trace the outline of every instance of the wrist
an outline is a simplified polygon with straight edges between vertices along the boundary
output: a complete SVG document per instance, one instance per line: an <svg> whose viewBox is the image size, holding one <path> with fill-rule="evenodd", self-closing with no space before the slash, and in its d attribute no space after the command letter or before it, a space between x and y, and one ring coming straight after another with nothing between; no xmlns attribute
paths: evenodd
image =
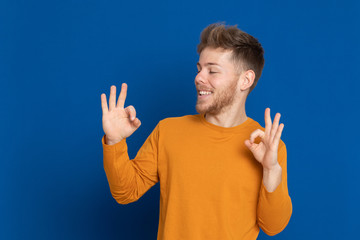
<svg viewBox="0 0 360 240"><path fill-rule="evenodd" d="M275 173L281 171L282 168L281 167L279 163L277 161L276 165L272 166L268 168L263 166L263 172L271 173Z"/></svg>
<svg viewBox="0 0 360 240"><path fill-rule="evenodd" d="M270 169L263 168L263 182L268 192L274 192L277 187L280 184L282 176L282 169L280 165L278 164Z"/></svg>
<svg viewBox="0 0 360 240"><path fill-rule="evenodd" d="M115 139L110 139L106 137L105 138L105 144L108 145L113 145L118 143L124 139L113 140Z"/></svg>

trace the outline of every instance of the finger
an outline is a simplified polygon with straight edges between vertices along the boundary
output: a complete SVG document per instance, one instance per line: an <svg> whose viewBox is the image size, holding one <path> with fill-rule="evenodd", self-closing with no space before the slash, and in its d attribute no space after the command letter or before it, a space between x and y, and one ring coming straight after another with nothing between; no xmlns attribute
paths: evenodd
<svg viewBox="0 0 360 240"><path fill-rule="evenodd" d="M277 132L279 124L279 122L281 115L280 113L277 113L275 116L274 120L270 134L270 141L273 141L274 137Z"/></svg>
<svg viewBox="0 0 360 240"><path fill-rule="evenodd" d="M255 143L251 143L250 140L245 140L245 142L244 142L247 147L250 151L254 153L255 149L257 148L258 144Z"/></svg>
<svg viewBox="0 0 360 240"><path fill-rule="evenodd" d="M266 108L265 113L265 117L264 115L265 121L265 133L266 135L270 135L272 124L270 113L270 108Z"/></svg>
<svg viewBox="0 0 360 240"><path fill-rule="evenodd" d="M245 140L245 142L244 142L247 147L251 150L251 146L252 146L250 141L249 140Z"/></svg>
<svg viewBox="0 0 360 240"><path fill-rule="evenodd" d="M275 144L275 146L278 146L281 136L284 126L284 125L285 124L281 123L278 128L275 135L274 139L273 144Z"/></svg>
<svg viewBox="0 0 360 240"><path fill-rule="evenodd" d="M116 86L114 85L112 85L110 91L109 106L109 111L110 111L115 108L116 92Z"/></svg>
<svg viewBox="0 0 360 240"><path fill-rule="evenodd" d="M250 149L252 148L252 142L251 144L250 140L246 139L248 140L244 140L246 141L244 142L246 146Z"/></svg>
<svg viewBox="0 0 360 240"><path fill-rule="evenodd" d="M103 114L106 114L108 111L108 107L106 97L107 96L103 93L102 95L101 93L101 102L102 110Z"/></svg>
<svg viewBox="0 0 360 240"><path fill-rule="evenodd" d="M135 120L136 116L136 112L135 108L131 105L126 108L125 109L128 114L128 116L130 120L131 121Z"/></svg>
<svg viewBox="0 0 360 240"><path fill-rule="evenodd" d="M117 107L122 108L124 108L124 106L127 94L127 85L128 84L124 83L122 85L120 94L118 100Z"/></svg>
<svg viewBox="0 0 360 240"><path fill-rule="evenodd" d="M260 130L261 129L257 129L251 133L250 136L250 142L253 143L254 143L254 140L258 137L264 138L265 134L264 131Z"/></svg>
<svg viewBox="0 0 360 240"><path fill-rule="evenodd" d="M133 124L136 128L140 127L141 123L141 121L137 118L132 122Z"/></svg>

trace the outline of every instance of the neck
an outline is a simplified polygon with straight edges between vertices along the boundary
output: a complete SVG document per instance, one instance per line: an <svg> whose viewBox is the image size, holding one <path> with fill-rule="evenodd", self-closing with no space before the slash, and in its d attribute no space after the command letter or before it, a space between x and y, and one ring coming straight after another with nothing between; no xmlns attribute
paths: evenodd
<svg viewBox="0 0 360 240"><path fill-rule="evenodd" d="M237 126L241 124L247 120L247 116L245 110L245 101L241 101L241 102L232 105L225 108L220 112L215 114L209 113L205 113L205 119L209 122L215 125L227 128Z"/></svg>

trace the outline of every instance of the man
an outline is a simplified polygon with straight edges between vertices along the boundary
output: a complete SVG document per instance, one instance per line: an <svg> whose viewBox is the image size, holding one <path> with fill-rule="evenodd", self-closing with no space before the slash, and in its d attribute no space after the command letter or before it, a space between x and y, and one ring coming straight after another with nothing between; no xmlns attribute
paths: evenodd
<svg viewBox="0 0 360 240"><path fill-rule="evenodd" d="M112 85L108 108L105 94L101 95L103 115L103 127L105 134L102 139L104 158L104 166L112 195L118 203L125 204L136 201L156 183L160 181L160 216L157 240L188 239L216 239L220 240L235 239L257 239L260 227L267 235L274 235L282 231L289 222L292 212L292 205L287 186L287 163L286 146L280 138L285 124L279 124L280 114L276 114L272 123L269 107L265 111L265 129L256 121L246 116L245 103L247 96L255 86L261 74L264 63L263 50L260 44L255 38L233 26L228 27L221 24L212 24L203 30L198 48L199 57L198 68L195 84L198 93L196 107L198 114L166 119L160 121L142 146L134 159L130 161L127 152L126 140L141 124L132 105L124 109L127 90L127 86L124 82L116 105L116 88ZM255 141L258 136L261 140Z"/></svg>

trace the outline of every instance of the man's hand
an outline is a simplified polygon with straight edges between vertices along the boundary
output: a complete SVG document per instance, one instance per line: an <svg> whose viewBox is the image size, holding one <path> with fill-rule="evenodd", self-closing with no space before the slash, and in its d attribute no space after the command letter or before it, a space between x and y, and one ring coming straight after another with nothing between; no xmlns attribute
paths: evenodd
<svg viewBox="0 0 360 240"><path fill-rule="evenodd" d="M105 93L101 94L101 102L103 115L102 119L103 129L105 133L106 137L106 144L111 145L119 142L123 139L129 137L133 132L139 128L141 124L140 120L136 117L136 113L135 108L131 105L124 109L124 105L127 93L127 84L123 82L120 94L118 100L117 105L115 105L116 101L116 86L112 86L110 91L109 106L109 110Z"/></svg>
<svg viewBox="0 0 360 240"><path fill-rule="evenodd" d="M275 168L278 164L277 157L278 147L282 131L284 127L283 123L279 125L280 113L277 113L274 119L274 123L272 124L270 113L270 108L266 108L265 113L265 132L259 129L258 129L251 133L250 140L245 140L245 145L250 149L254 156L256 160L260 162L264 169L271 170ZM257 137L261 137L261 142L258 144L254 143L254 141Z"/></svg>
<svg viewBox="0 0 360 240"><path fill-rule="evenodd" d="M281 167L279 164L277 159L278 147L282 131L284 127L283 123L279 125L280 113L275 114L274 123L272 123L270 113L270 108L266 108L265 113L265 132L259 129L258 129L251 133L250 140L246 140L245 144L250 150L253 154L256 160L262 164L263 168L263 181L268 191L273 192L278 185L281 181ZM261 137L261 142L258 144L254 143L254 141L257 137Z"/></svg>

